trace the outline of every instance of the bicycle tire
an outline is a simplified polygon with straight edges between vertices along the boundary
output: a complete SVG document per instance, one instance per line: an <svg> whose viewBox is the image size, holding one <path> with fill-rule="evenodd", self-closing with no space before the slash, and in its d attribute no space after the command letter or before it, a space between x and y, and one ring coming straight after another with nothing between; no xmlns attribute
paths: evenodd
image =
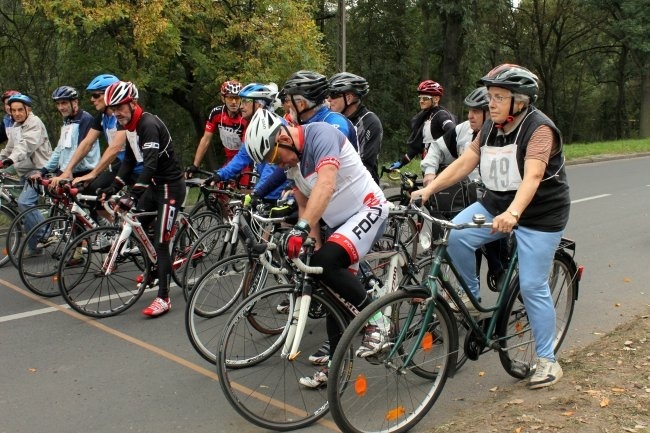
<svg viewBox="0 0 650 433"><path fill-rule="evenodd" d="M431 328L435 330L435 335L427 331L422 340L409 338L404 340L401 347L394 348L396 337L409 322L406 318L410 314L416 317L422 313L431 292L421 286L386 294L365 308L347 327L334 354L329 372L328 385L328 397L331 407L332 416L338 427L345 432L385 432L398 433L408 431L424 417L434 404L444 387L447 378L453 369L457 341L455 337L453 319L442 304L432 304ZM355 353L363 337L363 331L369 319L379 312L385 312L387 307L391 308L390 320L391 328L385 349L366 358L358 358ZM419 348L409 365L405 365L406 356L417 343ZM411 322L406 335L413 329L416 324ZM424 376L422 370L428 373Z"/></svg>
<svg viewBox="0 0 650 433"><path fill-rule="evenodd" d="M215 225L221 223L220 217L209 211L198 213L188 219L190 226L182 225L174 237L172 244L171 256L172 260L172 280L180 287L182 287L182 280L185 267L189 260L189 254L195 243L201 235Z"/></svg>
<svg viewBox="0 0 650 433"><path fill-rule="evenodd" d="M9 232L9 228L12 222L15 218L17 214L13 209L3 204L0 207L0 239L6 239ZM0 267L1 267L10 262L10 257L4 249L0 257Z"/></svg>
<svg viewBox="0 0 650 433"><path fill-rule="evenodd" d="M244 251L243 244L239 241L234 245L228 242L230 238L233 226L227 224L223 224L214 227L202 234L195 242L188 255L187 265L184 267L181 285L185 299L188 300L191 292L198 279L213 265L219 261L235 255Z"/></svg>
<svg viewBox="0 0 650 433"><path fill-rule="evenodd" d="M258 260L253 262L250 272L246 276L243 286L243 297L246 298L264 290L269 287L289 284L289 278L284 275L280 275L270 274L262 265ZM282 332L282 327L269 326L263 321L259 320L252 314L247 317L249 322L255 329L261 333L272 335ZM275 309L280 308L278 304ZM314 301L311 306L315 306Z"/></svg>
<svg viewBox="0 0 650 433"><path fill-rule="evenodd" d="M216 351L220 337L223 331L224 321L216 319L225 313L241 297L250 267L250 263L248 263L243 274L237 271L239 267L233 266L241 261L249 262L250 260L246 254L225 259L216 263L198 280L195 288L191 293L185 309L185 329L192 346L203 358L212 363L216 364Z"/></svg>
<svg viewBox="0 0 650 433"><path fill-rule="evenodd" d="M503 314L497 325L497 332L501 339L501 348L499 356L502 365L508 374L518 379L522 379L528 376L534 371L536 358L535 343L525 307L521 296L518 277L510 282L510 295ZM549 285L556 313L556 325L553 346L554 353L557 353L568 331L572 316L578 288L577 273L577 266L569 255L561 251L556 251L549 279Z"/></svg>
<svg viewBox="0 0 650 433"><path fill-rule="evenodd" d="M145 248L137 238L132 235L122 243L117 243L121 228L113 227L99 227L83 233L72 240L64 252L58 271L59 288L63 297L71 308L84 315L92 317L109 317L122 313L135 303L145 291L146 285L141 281L148 281L148 273L151 268L149 257L142 253ZM117 248L119 252L111 274L106 275L103 265L112 248ZM80 247L82 252L83 266L71 267L64 265Z"/></svg>
<svg viewBox="0 0 650 433"><path fill-rule="evenodd" d="M454 314L457 331L458 341L459 341L456 362L455 371L457 371L467 362L468 357L464 350L464 344L466 337L470 330L470 327L462 314ZM417 282L402 282L401 285L410 284L424 284L425 281L430 272L431 264L433 261L433 256L427 256L419 261L416 266L420 271L419 277L421 281ZM448 279L456 279L446 262L441 265L441 272L445 274ZM447 299L445 296L444 290L438 284L438 294L443 297L449 306L451 302L451 298ZM451 285L455 287L460 287L460 284L452 280Z"/></svg>
<svg viewBox="0 0 650 433"><path fill-rule="evenodd" d="M52 204L40 204L18 213L10 225L6 236L4 254L8 256L12 264L17 268L18 266L18 262L17 253L23 238L27 233L24 222L26 215L34 211L40 212L44 219L54 216L65 214L64 210L57 206Z"/></svg>
<svg viewBox="0 0 650 433"><path fill-rule="evenodd" d="M288 431L311 425L327 413L327 393L322 389L305 389L298 381L301 377L313 375L314 367L308 360L308 355L316 351L327 338L326 334L325 319L308 320L300 345L300 354L293 362L282 356L282 348L292 316L295 299L295 286L283 285L266 289L243 300L233 312L227 322L218 350L217 367L220 385L228 401L238 413L250 422L260 427L277 431ZM342 331L347 322L345 316L327 295L315 291L311 301L320 303ZM246 318L251 315L256 315L258 319L276 323L275 328L283 326L285 331L275 336L257 332ZM290 312L280 314L275 308L281 299L290 299Z"/></svg>
<svg viewBox="0 0 650 433"><path fill-rule="evenodd" d="M85 227L75 218L71 215L50 217L37 224L25 235L17 253L18 261L18 270L21 280L30 291L44 297L52 297L60 295L58 284L58 268L64 251L71 238L85 231ZM37 256L30 253L30 245L44 245L40 248L43 253Z"/></svg>

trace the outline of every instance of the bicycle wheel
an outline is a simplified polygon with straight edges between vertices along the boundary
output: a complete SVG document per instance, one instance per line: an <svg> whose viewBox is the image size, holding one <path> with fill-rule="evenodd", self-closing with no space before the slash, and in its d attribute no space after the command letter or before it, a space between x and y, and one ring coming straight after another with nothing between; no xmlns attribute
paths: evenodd
<svg viewBox="0 0 650 433"><path fill-rule="evenodd" d="M16 212L10 208L4 205L0 205L0 239L6 239L9 232L9 228L12 222L16 216ZM10 261L10 258L3 249L3 252L0 256L0 268L6 264Z"/></svg>
<svg viewBox="0 0 650 433"><path fill-rule="evenodd" d="M189 295L200 276L204 274L212 265L225 258L240 254L244 252L243 244L239 241L235 244L228 242L231 238L232 226L223 224L213 227L201 235L194 243L188 255L188 260L183 272L181 281L184 295L186 300L189 300Z"/></svg>
<svg viewBox="0 0 650 433"><path fill-rule="evenodd" d="M214 226L221 223L220 217L212 212L208 211L199 213L189 218L189 225L181 225L173 240L171 253L172 261L172 279L180 288L182 285L182 279L184 271L189 259L189 254L195 243L203 232L204 233Z"/></svg>
<svg viewBox="0 0 650 433"><path fill-rule="evenodd" d="M295 288L292 284L268 288L251 296L238 305L228 320L218 349L217 368L221 387L227 399L237 412L250 422L261 427L278 431L298 429L312 424L327 413L327 393L322 389L308 389L299 384L299 378L313 375L314 367L308 360L308 355L316 351L327 338L324 318L308 320L300 345L300 355L292 361L282 354L282 349L293 314L293 307L295 303ZM328 297L315 292L311 301L319 303L332 318L340 330L344 330L346 323L345 317ZM272 335L258 332L247 319L254 315L258 321L264 321L267 327L284 328L283 333ZM275 307L284 299L290 300L289 312L279 313Z"/></svg>
<svg viewBox="0 0 650 433"><path fill-rule="evenodd" d="M216 363L216 352L223 329L225 321L217 319L233 305L240 297L247 280L250 267L249 258L245 255L240 255L217 262L197 281L195 288L191 293L185 309L185 326L187 334L193 347L203 358L212 363ZM243 268L243 272L236 271Z"/></svg>
<svg viewBox="0 0 650 433"><path fill-rule="evenodd" d="M93 317L107 317L116 315L126 310L138 300L147 286L142 281L148 281L148 273L151 267L149 257L142 253L146 249L134 235L122 241L118 241L121 229L114 227L100 227L86 232L72 240L64 252L59 267L59 288L66 302L75 310L82 314ZM80 255L81 261L78 266L66 266L67 261ZM109 267L110 258L116 259Z"/></svg>
<svg viewBox="0 0 650 433"><path fill-rule="evenodd" d="M16 255L18 259L18 269L21 280L29 290L41 296L49 297L58 296L60 292L58 286L58 268L64 251L71 238L81 233L86 229L72 215L56 216L49 218L34 226L24 238Z"/></svg>
<svg viewBox="0 0 650 433"><path fill-rule="evenodd" d="M453 369L455 355L454 350L457 345L453 320L443 305L426 304L430 294L425 288L414 288L407 290L400 290L383 296L364 309L350 324L344 333L336 350L329 370L328 387L328 397L333 417L338 427L345 432L405 432L418 423L434 404L445 384L448 375ZM385 314L389 308L390 328L384 350L363 359L354 354L361 344L365 327L369 319L379 313ZM417 335L427 307L432 308L431 322L421 340ZM399 348L395 346L399 334L405 337ZM413 348L417 348L414 356L408 364L407 357Z"/></svg>
<svg viewBox="0 0 650 433"><path fill-rule="evenodd" d="M40 204L36 206L28 209L17 214L15 218L12 222L7 232L4 253L9 259L15 267L18 267L18 262L17 253L24 236L37 223L49 217L59 215L63 215L64 211L56 205L48 204ZM31 218L31 226L25 222ZM35 215L34 212L38 212L41 216ZM29 225L29 229L25 228Z"/></svg>
<svg viewBox="0 0 650 433"><path fill-rule="evenodd" d="M501 339L501 348L499 356L502 365L508 374L518 379L522 379L530 375L534 371L536 358L535 344L528 316L521 296L518 278L514 278L510 283L510 293L505 311L497 325L497 332ZM577 292L577 268L572 258L567 254L558 250L555 255L549 279L549 285L556 312L556 318L554 348L554 353L557 353L567 333L572 315Z"/></svg>

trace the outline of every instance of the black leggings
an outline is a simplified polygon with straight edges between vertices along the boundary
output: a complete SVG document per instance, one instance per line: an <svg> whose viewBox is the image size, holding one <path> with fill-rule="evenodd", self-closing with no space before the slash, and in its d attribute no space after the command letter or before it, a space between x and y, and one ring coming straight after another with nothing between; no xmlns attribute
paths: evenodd
<svg viewBox="0 0 650 433"><path fill-rule="evenodd" d="M158 277L159 283L158 297L165 298L169 297L169 287L172 269L172 263L169 248L173 226L186 195L185 181L182 179L174 183L159 185L151 185L138 201L137 209L143 211L158 211L155 221L155 228L154 243L157 256ZM154 217L142 217L140 221L145 229L154 222Z"/></svg>
<svg viewBox="0 0 650 433"><path fill-rule="evenodd" d="M348 252L338 244L331 242L325 242L323 246L312 256L310 265L323 267L323 272L318 278L323 283L361 310L373 300L367 294L366 290L357 276L347 269L352 264ZM328 337L330 344L330 353L333 354L344 330L339 328L336 322L329 314L326 319L326 326Z"/></svg>

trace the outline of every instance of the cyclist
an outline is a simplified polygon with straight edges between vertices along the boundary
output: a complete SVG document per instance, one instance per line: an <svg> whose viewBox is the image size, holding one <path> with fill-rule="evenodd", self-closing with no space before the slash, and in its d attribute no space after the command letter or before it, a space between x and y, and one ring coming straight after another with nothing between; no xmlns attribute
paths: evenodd
<svg viewBox="0 0 650 433"><path fill-rule="evenodd" d="M79 144L69 162L60 175L52 179L52 183L58 183L61 179L73 179L73 168L93 149L93 145L103 132L109 145L107 152L112 154L114 140L120 143L119 147L122 147L126 140L126 136L124 132L117 133L117 119L112 113L107 111L104 101L104 92L109 85L120 80L115 76L108 74L102 74L95 77L85 89L91 93L90 99L98 113L95 117L87 135ZM119 164L126 151L122 150L117 153L118 158L108 171L100 171L104 168L101 161L105 159L103 154L99 163L92 168L91 172L75 179L76 183L94 179L87 187L87 190L94 192L99 188L104 188L111 184L119 167ZM100 176L95 176L92 172L99 172ZM135 171L142 170L141 164ZM115 146L116 151L118 146Z"/></svg>
<svg viewBox="0 0 650 433"><path fill-rule="evenodd" d="M241 114L240 107L240 97L239 93L243 87L237 80L230 80L223 83L220 90L220 97L223 104L212 109L207 119L204 134L199 143L192 163L186 170L186 175L189 179L198 170L214 134L218 130L221 142L224 148L227 163L235 156L241 147L245 129L247 122Z"/></svg>
<svg viewBox="0 0 650 433"><path fill-rule="evenodd" d="M15 90L8 90L3 93L1 97L4 108L6 114L4 115L0 124L0 143L5 143L8 139L8 134L7 130L13 126L14 122L11 116L10 108L8 100L11 96L21 93Z"/></svg>
<svg viewBox="0 0 650 433"><path fill-rule="evenodd" d="M248 151L254 161L276 164L288 171L287 175L295 181L295 197L299 210L299 220L283 241L285 252L289 258L298 257L305 239L310 235L319 238L319 222L321 218L333 232L312 257L311 265L323 267L323 273L318 278L360 310L372 301L361 283L348 268L358 266L359 259L367 253L378 235L382 234L388 212L388 204L381 190L364 167L358 154L343 134L330 125L320 122L296 126L287 126L280 116L266 110L257 110L247 130L245 144ZM382 317L376 317L367 326L359 356L367 356L379 350L384 340L384 334L387 330ZM304 377L299 380L305 386L315 388L326 385L327 379L327 368L319 371L312 377ZM327 329L331 350L334 351L342 331L328 317Z"/></svg>
<svg viewBox="0 0 650 433"><path fill-rule="evenodd" d="M13 165L19 177L23 189L17 200L18 208L22 212L38 204L38 192L27 181L32 174L37 173L48 161L52 153L52 149L46 128L41 119L32 112L32 101L29 96L21 94L15 94L8 99L12 117L15 122L9 133L7 145L0 153L1 167L8 167ZM29 232L43 217L38 211L30 212L25 218L25 231ZM37 249L37 237L30 237L30 244L28 248L27 256L41 255L42 249Z"/></svg>
<svg viewBox="0 0 650 433"><path fill-rule="evenodd" d="M412 158L419 154L424 157L433 141L439 138L447 131L454 128L456 122L454 116L445 108L439 105L441 99L444 94L444 90L443 86L432 80L425 80L418 85L418 97L421 110L411 120L411 132L407 142L408 149L401 159L393 163L389 169L398 169L404 165L409 163Z"/></svg>
<svg viewBox="0 0 650 433"><path fill-rule="evenodd" d="M172 267L169 246L171 239L171 230L185 196L185 183L182 170L172 147L172 139L166 125L156 116L143 110L138 104L136 98L138 94L135 85L130 82L119 81L112 84L106 89L104 99L108 108L112 109L119 123L118 129L126 130L128 143L124 159L112 184L101 192L98 198L102 200L122 188L138 161L143 161L144 168L133 185L131 191L121 197L116 207L126 212L135 206L145 211L158 210L154 242L157 255L157 274L159 286L157 296L150 305L143 310L143 314L152 317L159 316L171 310L171 302L169 298L169 283ZM152 281L155 277L155 268L149 274ZM150 284L149 280L141 284Z"/></svg>
<svg viewBox="0 0 650 433"><path fill-rule="evenodd" d="M118 122L111 109L107 108L104 98L105 90L119 79L113 75L107 74L101 74L93 79L86 90L91 92L91 101L99 113L96 117L93 126L93 132L98 135L103 131L109 144L105 150L99 162L90 173L73 179L73 184L92 182L85 188L95 193L97 189L108 187L114 179L126 154L126 131L117 128ZM143 162L137 161L132 173L133 178L139 176L143 169ZM73 156L71 162L83 156L83 150ZM138 100L137 93L133 99Z"/></svg>
<svg viewBox="0 0 650 433"><path fill-rule="evenodd" d="M287 181L284 170L261 161L256 168L260 176L253 190L246 201L254 205L257 200L261 198L271 201L277 201L286 185ZM240 90L242 116L246 121L250 120L256 110L263 109L270 109L278 92L275 83L264 84L256 83L251 83ZM235 157L227 164L216 171L212 181L217 182L234 178L237 174L254 164L245 147L242 146ZM271 185L266 181L277 171L280 179L279 185Z"/></svg>
<svg viewBox="0 0 650 433"><path fill-rule="evenodd" d="M329 94L327 99L332 111L342 113L355 125L358 142L358 148L362 161L376 182L379 183L379 176L377 166L383 135L383 129L380 119L363 104L362 99L369 91L369 86L365 78L348 72L341 72L329 78Z"/></svg>
<svg viewBox="0 0 650 433"><path fill-rule="evenodd" d="M358 149L357 137L354 126L343 114L336 113L329 109L326 103L326 98L329 93L329 83L324 75L312 71L302 70L291 75L284 85L283 90L291 102L290 116L293 121L300 125L316 122L325 122L330 124L337 128L346 136L353 146L355 150Z"/></svg>
<svg viewBox="0 0 650 433"><path fill-rule="evenodd" d="M427 154L421 161L421 167L424 174L424 186L428 185L436 176L462 154L476 137L484 122L490 118L487 95L487 90L486 86L480 86L468 94L464 100L464 104L468 109L468 119L448 131L431 145ZM504 272L503 262L507 256L507 242L501 240L485 244L486 257L488 264L487 280L489 285L495 289L498 287L498 280ZM469 310L476 315L481 315L468 298L464 297L465 303ZM474 169L468 176L469 180L479 180L478 169ZM470 203L476 201L476 192L474 188L468 191ZM478 271L479 275L482 256L480 249L476 254ZM463 207L467 206L463 202ZM432 237L437 237L435 233Z"/></svg>
<svg viewBox="0 0 650 433"><path fill-rule="evenodd" d="M41 175L52 173L59 174L68 169L71 174L78 176L88 173L96 166L100 158L100 148L97 134L92 134L93 116L79 107L78 93L75 88L68 86L59 86L52 94L52 98L55 102L57 109L63 118L63 124L61 128L59 141L50 158L41 171ZM69 162L78 148L90 133L91 136L87 145L89 150L82 159L73 166L69 166ZM55 188L54 182L50 187Z"/></svg>
<svg viewBox="0 0 650 433"><path fill-rule="evenodd" d="M413 193L411 197L426 200L434 193L458 181L467 175L478 165L486 189L480 200L467 208L453 219L457 223L471 221L473 214L480 213L492 220L492 230L471 230L453 231L449 239L449 255L474 295L479 299L478 282L474 257L474 251L485 243L506 237L518 225L515 231L519 258L519 284L535 341L537 360L535 371L528 382L531 389L542 388L556 383L562 376L562 370L554 355L555 312L548 281L554 254L568 220L570 205L569 187L564 167L561 133L551 120L533 105L537 98L539 89L537 76L523 66L505 64L495 67L478 82L487 87L491 119L487 120L476 138L465 152L425 188ZM494 167L506 167L505 172Z"/></svg>

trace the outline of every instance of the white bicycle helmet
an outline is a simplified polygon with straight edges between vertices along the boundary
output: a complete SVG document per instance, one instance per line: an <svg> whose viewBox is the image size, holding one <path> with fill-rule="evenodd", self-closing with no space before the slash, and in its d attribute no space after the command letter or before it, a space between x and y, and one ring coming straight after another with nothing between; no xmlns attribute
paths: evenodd
<svg viewBox="0 0 650 433"><path fill-rule="evenodd" d="M278 91L277 84L273 83L265 84L255 83L251 83L242 88L240 92L239 91L239 96L243 98L249 98L254 100L263 101L265 106L266 107L270 106L276 98Z"/></svg>
<svg viewBox="0 0 650 433"><path fill-rule="evenodd" d="M271 149L275 143L275 135L283 124L282 118L276 114L266 109L258 109L252 117L246 130L245 141L246 150L255 163L260 163Z"/></svg>

